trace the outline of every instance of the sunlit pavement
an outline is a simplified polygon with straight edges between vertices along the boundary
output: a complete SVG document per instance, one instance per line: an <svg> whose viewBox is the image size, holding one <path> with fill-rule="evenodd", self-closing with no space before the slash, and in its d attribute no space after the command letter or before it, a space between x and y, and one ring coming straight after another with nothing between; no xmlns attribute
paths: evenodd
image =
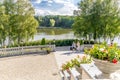
<svg viewBox="0 0 120 80"><path fill-rule="evenodd" d="M61 69L61 65L67 62L67 61L71 61L69 60L76 58L79 54L80 57L84 56L83 52L69 51L56 51L55 53L54 51L55 58L59 69Z"/></svg>

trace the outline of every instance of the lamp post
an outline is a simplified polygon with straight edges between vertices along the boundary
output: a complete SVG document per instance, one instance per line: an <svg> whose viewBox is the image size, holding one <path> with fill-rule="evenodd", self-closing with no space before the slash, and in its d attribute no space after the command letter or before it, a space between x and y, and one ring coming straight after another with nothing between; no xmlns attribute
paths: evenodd
<svg viewBox="0 0 120 80"><path fill-rule="evenodd" d="M23 41L21 41L21 52L23 55Z"/></svg>
<svg viewBox="0 0 120 80"><path fill-rule="evenodd" d="M53 51L55 51L55 39L53 39L53 42L54 46Z"/></svg>

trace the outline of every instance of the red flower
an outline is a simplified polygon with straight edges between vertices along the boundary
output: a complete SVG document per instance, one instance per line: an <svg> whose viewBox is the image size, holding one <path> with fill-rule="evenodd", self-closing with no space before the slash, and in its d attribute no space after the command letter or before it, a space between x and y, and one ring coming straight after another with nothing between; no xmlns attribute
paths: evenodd
<svg viewBox="0 0 120 80"><path fill-rule="evenodd" d="M113 59L112 62L115 64L118 62L117 59Z"/></svg>

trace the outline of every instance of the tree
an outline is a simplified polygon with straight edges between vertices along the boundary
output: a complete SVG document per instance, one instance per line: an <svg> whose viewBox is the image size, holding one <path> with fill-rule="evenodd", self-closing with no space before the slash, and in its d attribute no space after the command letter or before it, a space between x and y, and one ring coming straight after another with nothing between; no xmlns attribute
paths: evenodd
<svg viewBox="0 0 120 80"><path fill-rule="evenodd" d="M91 7L90 8L91 4L91 1L89 0L82 0L80 4L79 3L79 8L81 9L77 10L81 12L77 13L74 23L72 26L73 30L76 36L77 35L79 37L81 37L87 39L88 35L91 34L91 30L92 30L90 27L89 16L89 14L90 16L89 11Z"/></svg>
<svg viewBox="0 0 120 80"><path fill-rule="evenodd" d="M7 45L11 45L12 39L15 40L13 38L15 35L15 31L11 30L14 28L12 28L15 23L15 19L14 21L15 15L14 16L15 12L15 4L14 0L5 0L3 1L3 5L5 8L5 14L9 16L8 18L8 22L5 24L7 25L6 28L7 26L6 30L8 34L7 33L8 41L9 44Z"/></svg>
<svg viewBox="0 0 120 80"><path fill-rule="evenodd" d="M75 33L75 34L79 35L83 37L84 36L88 36L90 37L91 35L96 42L96 39L100 38L104 38L105 40L110 37L113 38L119 34L120 32L120 27L119 29L120 23L120 10L118 6L118 2L115 0L81 0L79 7L79 8L81 12L77 16L75 20L75 23L73 25L73 29Z"/></svg>
<svg viewBox="0 0 120 80"><path fill-rule="evenodd" d="M55 23L55 20L54 19L50 19L50 23L51 27L54 27Z"/></svg>
<svg viewBox="0 0 120 80"><path fill-rule="evenodd" d="M1 46L4 46L6 44L4 43L8 34L7 29L7 24L5 23L8 23L8 18L9 16L5 14L5 8L1 3L0 6L0 42Z"/></svg>
<svg viewBox="0 0 120 80"><path fill-rule="evenodd" d="M6 10L6 14L10 16L9 18L9 22L8 27L9 27L8 29L9 35L8 35L12 41L17 42L19 45L21 41L28 41L28 39L33 37L36 32L37 32L36 29L38 27L38 23L36 19L34 17L34 9L31 4L28 0L15 0L17 1L9 0L4 0L3 6L4 5Z"/></svg>
<svg viewBox="0 0 120 80"><path fill-rule="evenodd" d="M59 16L58 15L56 16L56 15L47 15L47 16L35 16L36 19L37 19L38 22L39 22L39 27L43 26L42 27L51 27L52 24L51 23L52 21L52 19L55 20L53 21L55 27L62 27L62 28L71 28L72 25L74 21L74 16L61 16L60 15ZM54 21L56 21L54 22ZM50 20L51 20L51 21Z"/></svg>
<svg viewBox="0 0 120 80"><path fill-rule="evenodd" d="M111 41L116 37L114 36L118 36L120 32L120 27L119 29L120 23L120 17L119 13L120 15L120 10L118 6L119 5L117 1L115 0L105 0L107 1L103 1L102 4L102 8L101 23L101 27L102 25L104 29L102 29L103 31L103 36L104 38L108 37L112 40Z"/></svg>

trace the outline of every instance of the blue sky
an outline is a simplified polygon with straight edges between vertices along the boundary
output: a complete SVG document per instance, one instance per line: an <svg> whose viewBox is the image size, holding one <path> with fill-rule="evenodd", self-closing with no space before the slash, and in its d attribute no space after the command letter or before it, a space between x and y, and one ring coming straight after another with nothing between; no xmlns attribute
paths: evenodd
<svg viewBox="0 0 120 80"><path fill-rule="evenodd" d="M36 15L73 15L73 11L77 9L78 9L77 4L77 3L81 1L79 0L33 0L31 1L35 9Z"/></svg>

